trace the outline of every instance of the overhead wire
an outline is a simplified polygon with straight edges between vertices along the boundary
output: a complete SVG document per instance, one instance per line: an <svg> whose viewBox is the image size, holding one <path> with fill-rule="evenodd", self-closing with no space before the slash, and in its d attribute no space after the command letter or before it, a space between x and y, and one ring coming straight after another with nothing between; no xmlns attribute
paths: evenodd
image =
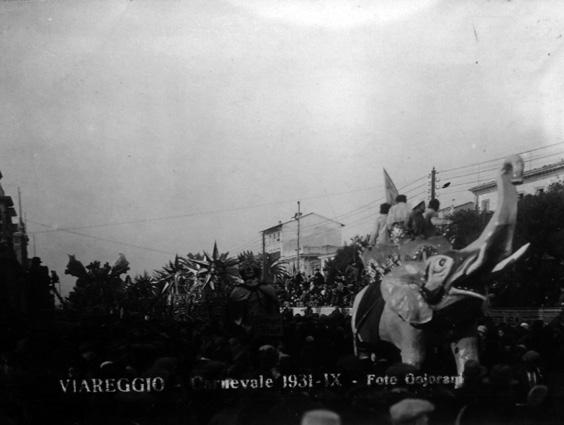
<svg viewBox="0 0 564 425"><path fill-rule="evenodd" d="M344 221L345 218L351 218L357 215L364 214L359 218L355 219L352 223L361 223L365 223L373 219L375 212L371 210L377 207L378 202L384 201L384 197L380 197L360 206L352 210L347 211L332 218L335 220ZM401 191L427 177L425 175L399 187L398 191ZM323 224L312 224L310 225L306 225L302 227L303 231L309 230L310 231L318 229L324 226ZM426 186L427 182L414 188L413 190ZM420 192L413 196L420 196L426 192ZM350 222L345 224L348 227L352 226ZM370 210L369 214L366 213Z"/></svg>
<svg viewBox="0 0 564 425"><path fill-rule="evenodd" d="M293 202L295 200L285 200L226 209L220 209L188 213L168 216L128 220L126 221L101 223L79 226L59 227L47 225L48 229L40 231L30 231L29 233L34 234L65 231L72 231L83 230L93 228L144 223L176 219L205 215L217 214L229 212L233 212L255 208ZM342 192L306 197L300 199L309 200L330 196L338 196L363 191L371 190L380 186L375 186L371 187L355 189ZM452 168L438 171L439 175L453 170L457 170L481 165L502 159L501 157L490 160L459 167ZM521 154L533 152L564 144L564 141L550 145L524 151ZM402 190L426 177L422 176L402 186L399 190ZM528 159L530 161L558 155L560 153L556 153ZM472 175L476 173L467 173L459 175L447 177L445 178L452 179ZM428 183L424 183L415 187L411 188L406 191L408 194L419 188L424 187ZM485 170L480 170L480 172L485 172L494 170L498 167L492 167ZM368 206L377 201L373 201L357 209L358 210ZM457 185L464 184L472 184L470 183L457 183Z"/></svg>
<svg viewBox="0 0 564 425"><path fill-rule="evenodd" d="M240 207L196 212L163 217L156 217L117 222L112 222L73 227L55 228L49 225L32 220L27 221L47 228L47 230L30 232L32 234L55 232L62 232L99 241L111 243L151 252L169 255L176 255L176 253L108 238L101 237L79 232L77 230L118 225L133 224L189 217L238 211L292 202L295 200L285 200ZM360 216L347 224L348 228L354 228L373 219L373 212L366 213L374 208L376 203L384 199L382 197L345 212L334 217L339 220ZM381 186L374 187L364 188L331 194L326 194L318 196L304 197L300 199L309 200L331 196L336 196L370 190ZM501 157L486 161L439 171L438 173L447 173L452 171L465 169L490 163L505 158ZM491 178L484 176L472 181L456 182L451 185L449 189L491 179ZM261 238L255 238L228 250L232 251L238 247L253 247L261 243ZM526 161L530 162L563 154L559 152L554 153L527 158ZM425 194L424 190L414 195L411 192L428 185L425 183L411 188L406 191L410 196L415 197ZM564 144L562 142L521 152L521 154L533 152ZM403 190L425 178L424 175L402 186L399 190ZM452 180L477 174L474 172L445 177ZM477 170L480 174L495 170L499 167L490 167L485 169ZM466 191L468 189L460 189L452 192L447 189L444 194L449 195ZM306 226L302 229L311 231L323 226L315 225L310 227Z"/></svg>
<svg viewBox="0 0 564 425"><path fill-rule="evenodd" d="M346 224L349 229L360 226L373 220L375 214L371 210L374 208L376 203L383 200L383 198L379 198L354 209L338 215L334 216L334 220L342 220L346 218L350 219L356 216L354 220L350 221ZM476 184L486 181L491 180L491 176L485 175L474 180L451 183L448 189L444 189L444 195L450 195L465 192L469 189L458 189L453 191L452 189L462 186ZM410 195L413 199L426 194L425 190L414 194L412 192L428 185L427 182L411 188L407 190L403 190L427 177L423 176L416 179L403 186L398 189ZM448 171L469 168L473 166L479 166L506 158L505 157L495 158L490 160L461 167L457 167L437 172L442 173ZM551 153L553 154L542 155L526 159L532 161L560 155L562 153ZM449 180L476 175L476 171L469 173L465 173L453 176L446 176ZM564 144L563 142L547 146L528 150L521 152L521 154L533 152L555 146ZM312 231L324 226L317 223L317 225L303 225L302 230ZM477 170L480 174L494 171L498 169L498 166ZM260 238L254 242L260 243Z"/></svg>
<svg viewBox="0 0 564 425"><path fill-rule="evenodd" d="M117 244L129 247L163 254L172 255L177 255L174 253L154 248L150 248L145 246L138 245L113 239L95 236L71 230L62 229L59 231L66 233L78 236L89 238L95 240ZM50 227L46 224L42 223L32 220L28 220L31 222L41 226Z"/></svg>
<svg viewBox="0 0 564 425"><path fill-rule="evenodd" d="M201 211L189 213L158 217L136 219L124 221L100 223L87 225L61 227L51 226L46 230L29 232L32 233L47 233L68 230L82 230L94 228L115 226L133 224L147 223L151 222L168 220L195 217L196 216L218 214L229 212L233 212L269 206L295 202L293 198L292 200L286 200L243 206L232 208ZM374 187L363 188L329 194L329 196L339 196L364 191L372 190L380 186L372 186ZM328 197L328 194L305 197L301 197L302 200L310 200Z"/></svg>
<svg viewBox="0 0 564 425"><path fill-rule="evenodd" d="M469 177L467 176L475 175L476 179L461 181L456 181L450 184L449 188L464 186L477 185L488 182L491 182L495 180L495 176L492 172L498 169L500 167L492 167L484 170L480 170L480 174L484 175L477 175L476 172L462 174L454 177L447 177L447 179L452 180L456 178ZM548 158L564 154L561 152L556 153L538 156L529 159L526 161L534 161Z"/></svg>
<svg viewBox="0 0 564 425"><path fill-rule="evenodd" d="M456 167L440 170L441 173L445 173L458 170L484 165L503 160L507 158L507 156L502 156L504 157L499 157L484 161L474 163L463 166ZM548 149L557 146L564 145L564 141L556 143L531 149L520 152L517 154L522 155L534 152L545 149Z"/></svg>
<svg viewBox="0 0 564 425"><path fill-rule="evenodd" d="M443 173L446 172L463 169L486 164L493 162L503 160L508 156L502 156L504 157L499 157L484 161L474 163L470 164L464 166L454 167L447 169L442 170ZM552 144L531 149L524 151L518 153L520 154L524 154L533 152L544 149L547 149L555 146L564 145L564 142L560 142Z"/></svg>
<svg viewBox="0 0 564 425"><path fill-rule="evenodd" d="M377 203L384 200L383 196L369 202L358 207L340 214L333 217L334 220L344 221L345 218L350 218L356 215L363 214L368 210L373 209L377 207ZM398 190L402 190L411 185L418 182L423 178L427 178L424 176L416 179L400 187ZM312 225L317 227L322 225ZM421 185L417 188L422 187ZM304 229L308 228L306 226Z"/></svg>
<svg viewBox="0 0 564 425"><path fill-rule="evenodd" d="M169 216L138 219L118 222L111 222L94 224L82 226L64 227L63 228L41 224L47 230L29 232L32 234L55 232L63 232L93 239L161 253L172 254L166 251L149 248L117 240L99 237L79 232L77 230L118 225L133 224L175 219L192 217L200 215L207 215L238 211L292 202L295 200L284 200L272 202L226 209L209 210ZM383 198L380 198L335 216L335 219L340 220L357 216L362 216L349 223L349 226L365 222L371 218L373 214L367 215L365 213L375 207L375 204ZM423 187L427 186L427 182L410 188L408 187L427 177L423 176L416 179L400 187L402 191L407 188L406 193L413 197L424 195L425 191L412 194L412 192ZM363 191L371 190L381 186L372 186L374 187L363 188L330 194L325 194L317 196L304 197L300 199L309 200L331 196L338 196ZM503 158L497 158L460 167L455 167L438 172L444 173L455 170L458 170L481 165L496 161ZM472 181L458 182L451 184L451 188L476 183L473 179ZM563 144L564 142L537 148L522 152L527 153L536 151ZM551 154L527 159L531 161L558 155L559 153ZM452 176L445 178L454 179L476 174L474 173L466 173L458 175ZM257 239L241 245L241 246L258 244L261 239ZM480 172L494 171L497 167L492 167L484 170L480 170ZM486 176L476 181L487 180ZM446 192L448 193L458 193L457 192Z"/></svg>

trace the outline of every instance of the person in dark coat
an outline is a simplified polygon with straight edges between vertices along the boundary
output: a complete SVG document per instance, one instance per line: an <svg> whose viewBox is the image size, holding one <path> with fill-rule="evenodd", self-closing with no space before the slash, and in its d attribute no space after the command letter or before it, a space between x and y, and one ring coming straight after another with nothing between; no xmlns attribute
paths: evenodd
<svg viewBox="0 0 564 425"><path fill-rule="evenodd" d="M231 320L237 325L244 328L252 337L272 339L281 335L282 329L282 317L280 311L280 307L275 288L270 284L260 280L261 268L257 261L247 261L240 264L239 269L240 274L244 282L235 286L231 292L229 298L229 312Z"/></svg>

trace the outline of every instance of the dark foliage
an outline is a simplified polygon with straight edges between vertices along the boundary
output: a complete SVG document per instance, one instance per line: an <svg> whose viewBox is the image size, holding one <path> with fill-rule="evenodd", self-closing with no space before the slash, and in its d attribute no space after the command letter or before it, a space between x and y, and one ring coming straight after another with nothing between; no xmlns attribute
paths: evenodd
<svg viewBox="0 0 564 425"><path fill-rule="evenodd" d="M536 195L528 195L522 198L519 203L518 215L515 239L515 249L529 241L531 245L524 260L517 263L512 270L501 277L498 284L500 290L496 299L496 305L502 307L508 306L517 307L548 307L561 304L561 293L564 286L564 186L561 182L550 186L547 191Z"/></svg>
<svg viewBox="0 0 564 425"><path fill-rule="evenodd" d="M474 210L460 210L455 212L449 217L452 221L452 224L447 227L445 236L450 240L456 250L468 245L478 238L491 217L493 213L490 211L486 211L478 212Z"/></svg>
<svg viewBox="0 0 564 425"><path fill-rule="evenodd" d="M327 282L330 285L334 283L336 278L340 276L344 277L349 281L357 280L362 267L362 262L359 255L360 251L368 246L369 236L356 236L351 238L350 243L338 249L336 255L332 261L328 261L325 265L324 270L326 272Z"/></svg>
<svg viewBox="0 0 564 425"><path fill-rule="evenodd" d="M97 314L106 315L119 313L125 291L125 281L120 276L128 271L130 265L121 253L119 258L113 266L110 266L108 262L103 265L98 261L91 262L88 266L84 267L81 262L75 259L74 256L69 256L69 261L65 273L77 277L76 284L68 298L68 307L73 310L82 314Z"/></svg>

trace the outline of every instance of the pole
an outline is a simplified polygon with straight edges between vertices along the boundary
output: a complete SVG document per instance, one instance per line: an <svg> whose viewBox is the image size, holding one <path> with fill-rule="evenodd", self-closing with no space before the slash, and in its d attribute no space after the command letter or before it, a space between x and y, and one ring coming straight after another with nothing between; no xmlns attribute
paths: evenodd
<svg viewBox="0 0 564 425"><path fill-rule="evenodd" d="M267 265L266 258L265 239L265 231L262 231L262 277L262 281L265 281L266 279L266 263Z"/></svg>
<svg viewBox="0 0 564 425"><path fill-rule="evenodd" d="M300 218L301 214L300 209L300 201L297 201L298 209L298 211L296 215L297 219L297 268L298 274L300 271Z"/></svg>
<svg viewBox="0 0 564 425"><path fill-rule="evenodd" d="M430 190L431 199L435 199L436 195L436 170L434 166L431 171L431 192Z"/></svg>
<svg viewBox="0 0 564 425"><path fill-rule="evenodd" d="M23 224L23 214L22 210L21 193L19 185L17 189L18 197L18 201L19 217L19 221L21 227Z"/></svg>

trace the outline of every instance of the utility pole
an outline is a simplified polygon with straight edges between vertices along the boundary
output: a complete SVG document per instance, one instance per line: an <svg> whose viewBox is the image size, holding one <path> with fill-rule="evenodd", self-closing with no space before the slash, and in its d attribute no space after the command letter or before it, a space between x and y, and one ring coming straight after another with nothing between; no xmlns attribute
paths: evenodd
<svg viewBox="0 0 564 425"><path fill-rule="evenodd" d="M430 199L435 199L436 195L436 170L434 166L431 171L431 179L430 186L431 184L430 191Z"/></svg>
<svg viewBox="0 0 564 425"><path fill-rule="evenodd" d="M300 271L300 219L301 215L300 206L300 201L297 201L298 208L298 212L294 215L297 221L297 268L298 274Z"/></svg>
<svg viewBox="0 0 564 425"><path fill-rule="evenodd" d="M17 189L18 197L19 216L19 221L20 227L23 227L23 214L22 210L21 193L19 185Z"/></svg>

